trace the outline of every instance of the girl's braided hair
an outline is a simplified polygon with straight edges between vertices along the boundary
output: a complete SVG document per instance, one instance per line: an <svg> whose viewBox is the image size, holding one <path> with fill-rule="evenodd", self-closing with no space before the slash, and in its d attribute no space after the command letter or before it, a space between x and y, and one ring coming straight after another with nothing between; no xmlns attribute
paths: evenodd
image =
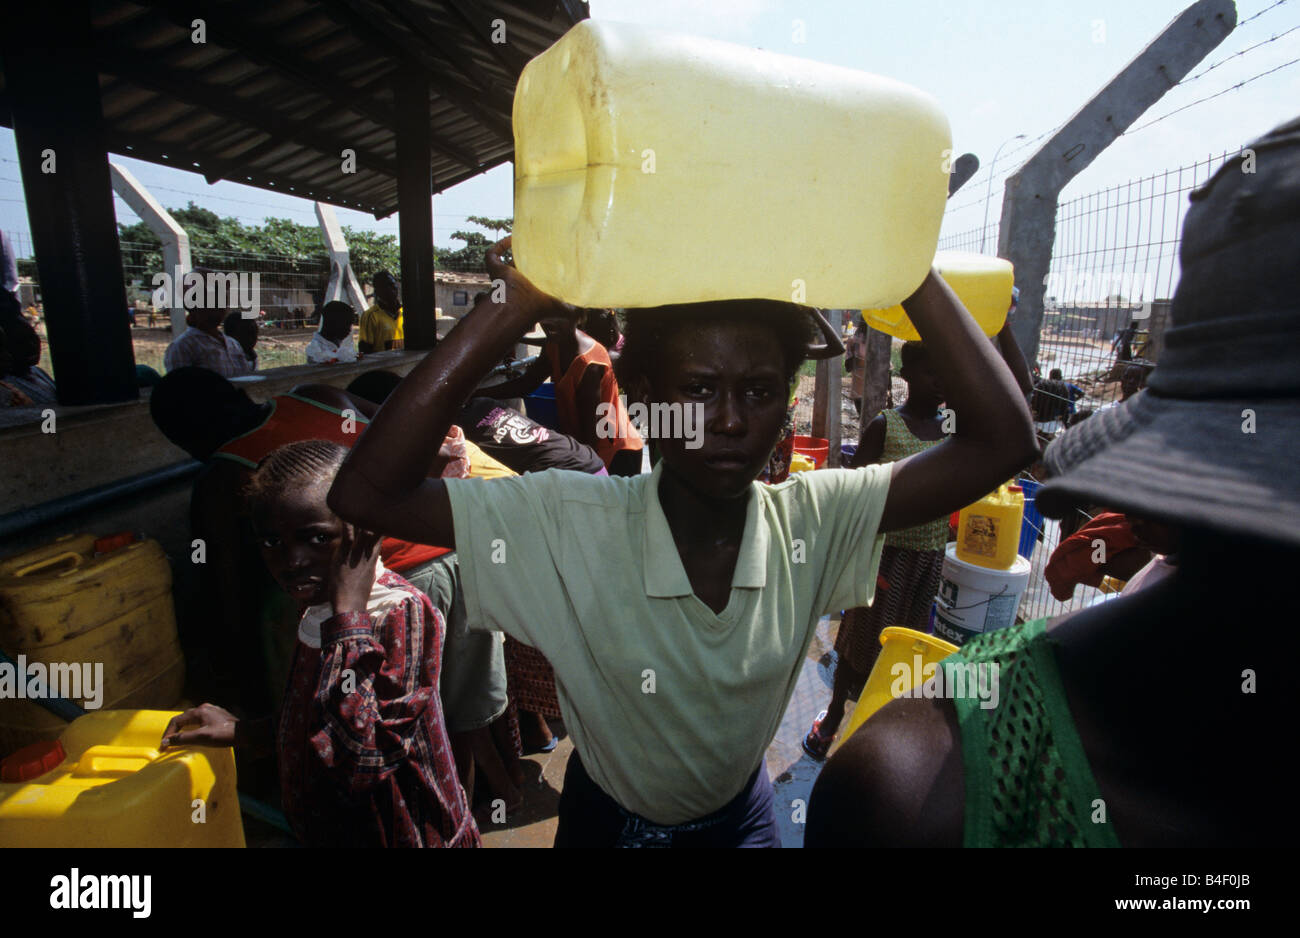
<svg viewBox="0 0 1300 938"><path fill-rule="evenodd" d="M345 447L327 440L314 439L284 445L272 451L261 461L244 491L244 496L250 509L260 508L292 488L300 488L332 480L348 453Z"/></svg>

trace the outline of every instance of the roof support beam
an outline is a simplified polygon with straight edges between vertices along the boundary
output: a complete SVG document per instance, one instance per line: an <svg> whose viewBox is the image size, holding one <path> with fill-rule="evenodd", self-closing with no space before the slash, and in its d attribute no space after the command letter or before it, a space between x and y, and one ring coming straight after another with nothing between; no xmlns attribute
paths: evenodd
<svg viewBox="0 0 1300 938"><path fill-rule="evenodd" d="M202 161L202 154L194 153L179 147L161 147L124 135L109 133L107 137L107 148L110 152L133 158L137 158L198 173L208 173L207 164ZM325 186L299 185L292 190L283 185L276 185L274 179L253 170L239 173L237 178L231 177L230 181L304 198L317 199L361 211L374 211L374 202L367 204L364 196L359 197L355 194L346 195ZM382 187L381 181L374 188Z"/></svg>
<svg viewBox="0 0 1300 938"><path fill-rule="evenodd" d="M46 311L47 328L59 404L74 405L130 401L138 396L122 266L105 143L98 76L93 63L90 2L20 4L10 10L0 43L31 232Z"/></svg>
<svg viewBox="0 0 1300 938"><path fill-rule="evenodd" d="M320 93L339 105L391 131L395 125L395 116L389 108L376 101L370 96L313 63L292 53L283 45L249 27L247 20L241 21L230 15L230 4L168 0L158 4L181 29L189 30L195 17L204 20L208 41L274 70Z"/></svg>
<svg viewBox="0 0 1300 938"><path fill-rule="evenodd" d="M349 303L358 313L366 309L364 294L350 265L350 252L335 213L333 206L318 201L314 204L322 239L331 257L331 273L323 303L339 300Z"/></svg>
<svg viewBox="0 0 1300 938"><path fill-rule="evenodd" d="M117 193L160 239L163 252L164 270L176 287L171 292L170 318L173 338L177 338L186 330L186 310L180 301L182 277L193 270L188 235L183 228L139 181L123 166L111 162L110 171L113 188Z"/></svg>
<svg viewBox="0 0 1300 938"><path fill-rule="evenodd" d="M398 176L399 228L405 344L407 349L432 349L437 343L435 311L432 188L430 161L429 82L420 66L409 64L394 76L393 87L398 116L397 148L400 171Z"/></svg>
<svg viewBox="0 0 1300 938"><path fill-rule="evenodd" d="M490 107L507 112L512 108L513 87L504 92L496 86L495 79L485 73L474 60L453 42L449 42L439 29L427 16L421 15L408 3L395 3L391 0L381 0L389 13L398 21L405 24L455 66L465 78L465 83L477 92Z"/></svg>
<svg viewBox="0 0 1300 938"><path fill-rule="evenodd" d="M348 147L348 143L315 129L311 125L262 108L251 100L221 94L217 88L181 71L164 68L153 62L136 62L128 57L101 52L96 63L99 70L160 94L203 108L237 124L245 124L272 135L281 141L289 140L338 160L342 171L342 149ZM356 163L391 176L396 176L396 164L371 152L351 146L355 151Z"/></svg>
<svg viewBox="0 0 1300 938"><path fill-rule="evenodd" d="M497 12L484 3L471 3L467 0L448 0L448 5L454 10L461 20L483 40L484 46L509 72L517 78L530 58L508 42L493 42L494 28L492 24L493 20L501 18Z"/></svg>

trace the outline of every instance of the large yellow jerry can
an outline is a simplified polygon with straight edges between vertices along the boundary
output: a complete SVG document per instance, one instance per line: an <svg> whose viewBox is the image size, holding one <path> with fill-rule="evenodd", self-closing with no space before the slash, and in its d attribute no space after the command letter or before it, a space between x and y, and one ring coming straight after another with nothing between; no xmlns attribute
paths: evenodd
<svg viewBox="0 0 1300 938"><path fill-rule="evenodd" d="M831 308L890 307L914 291L930 268L945 208L952 137L947 119L933 96L882 76L717 41L602 20L583 20L524 67L513 101L515 196L513 251L519 270L541 290L581 307L640 307L754 297Z"/></svg>
<svg viewBox="0 0 1300 938"><path fill-rule="evenodd" d="M245 847L237 790L233 749L184 748L158 752L163 730L177 712L148 710L115 710L90 713L69 724L58 741L35 744L44 751L14 753L0 771L0 847Z"/></svg>
<svg viewBox="0 0 1300 938"><path fill-rule="evenodd" d="M97 702L84 686L71 700L90 709L170 707L180 698L186 668L178 640L171 589L171 569L158 542L145 540L117 546L99 543L107 551L97 555L93 535L70 535L36 549L0 561L0 650L17 663L21 655L30 673L33 664L71 666L94 678L95 665L102 665L102 681L96 681ZM35 741L56 738L66 724L33 700L8 698L0 701L0 756Z"/></svg>

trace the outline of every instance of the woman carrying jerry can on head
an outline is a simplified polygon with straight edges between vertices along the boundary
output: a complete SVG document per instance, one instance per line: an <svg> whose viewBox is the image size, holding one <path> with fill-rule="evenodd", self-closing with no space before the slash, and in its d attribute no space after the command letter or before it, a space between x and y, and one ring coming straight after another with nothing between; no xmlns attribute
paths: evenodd
<svg viewBox="0 0 1300 938"><path fill-rule="evenodd" d="M702 445L666 438L654 473L628 479L552 472L469 485L424 476L444 428L520 330L543 318L569 314L566 306L539 291L500 258L509 238L488 252L489 273L507 284L505 303L480 302L396 390L340 470L328 500L347 521L412 539L456 546L462 560L470 619L537 647L555 666L563 712L575 744L561 800L557 845L779 845L771 789L762 759L787 705L819 616L830 610L870 604L883 533L916 525L966 505L1023 465L1034 453L1032 424L1010 373L942 280L930 274L905 304L945 379L948 401L964 415L957 432L933 449L893 464L805 473L777 487L755 483L780 434L790 388L814 331L806 308L765 300L732 300L629 311L619 378L633 399L701 408ZM805 547L795 564L788 546L798 538Z"/></svg>

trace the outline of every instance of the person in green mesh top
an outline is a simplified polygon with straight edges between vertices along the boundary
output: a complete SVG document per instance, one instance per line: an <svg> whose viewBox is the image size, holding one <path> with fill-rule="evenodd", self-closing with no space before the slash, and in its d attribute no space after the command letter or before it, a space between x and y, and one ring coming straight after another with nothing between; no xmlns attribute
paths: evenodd
<svg viewBox="0 0 1300 938"><path fill-rule="evenodd" d="M1132 595L1047 622L1041 619L978 637L951 656L921 696L896 699L881 709L829 760L809 799L806 845L1067 846L1235 846L1294 843L1297 813L1289 754L1296 681L1276 626L1292 622L1300 548L1300 264L1300 119L1291 120L1227 161L1191 199L1180 250L1181 274L1160 356L1146 390L1068 430L1044 454L1051 479L1037 493L1040 511L1057 519L1080 503L1102 504L1138 520L1149 548L1178 556L1175 571Z"/></svg>

